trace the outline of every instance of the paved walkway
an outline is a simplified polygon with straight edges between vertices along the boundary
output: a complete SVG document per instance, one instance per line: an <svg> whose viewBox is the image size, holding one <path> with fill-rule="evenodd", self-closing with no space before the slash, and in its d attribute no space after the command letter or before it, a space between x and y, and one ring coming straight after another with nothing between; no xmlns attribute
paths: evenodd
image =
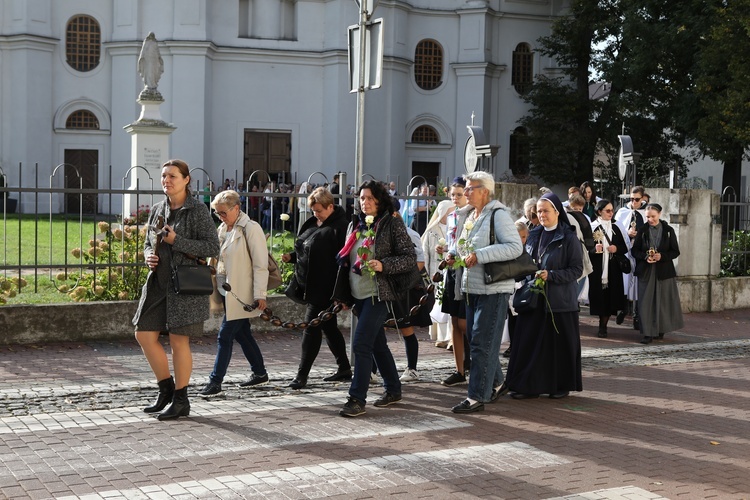
<svg viewBox="0 0 750 500"><path fill-rule="evenodd" d="M437 383L452 369L452 353L434 347L420 330L420 381L404 387L404 403L383 409L367 406L367 415L353 420L336 416L349 385L321 382L336 366L324 345L307 389L295 392L285 387L295 372L300 338L294 332L264 333L262 321L254 324L271 375L271 384L260 389L239 389L236 384L249 376L240 349L236 350L222 396L208 400L193 396L191 417L162 423L140 411L155 393L152 376L136 342L0 346L0 498L415 498L750 498L750 309L718 313L686 315L686 328L644 347L630 323L610 327L609 339L597 339L594 318L581 316L585 391L562 400L541 399L520 401L504 398L479 413L460 417L449 410L465 396L465 387L444 388ZM206 337L194 343L193 393L208 377L216 348L215 339ZM403 369L403 347L394 333L391 344L399 366Z"/></svg>

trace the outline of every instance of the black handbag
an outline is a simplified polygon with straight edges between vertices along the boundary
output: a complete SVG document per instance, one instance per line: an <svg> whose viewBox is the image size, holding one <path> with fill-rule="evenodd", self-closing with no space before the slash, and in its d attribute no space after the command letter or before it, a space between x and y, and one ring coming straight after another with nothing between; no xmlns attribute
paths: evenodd
<svg viewBox="0 0 750 500"><path fill-rule="evenodd" d="M632 272L632 268L630 260L625 256L616 253L612 254L620 269L623 274L629 274ZM607 232L602 231L603 234L609 245L613 245L610 240L606 233Z"/></svg>
<svg viewBox="0 0 750 500"><path fill-rule="evenodd" d="M497 262L491 262L484 264L484 278L485 284L489 284L504 280L517 279L533 274L539 269L530 255L523 249L522 254L513 260ZM495 244L494 217L495 213L499 208L492 211L490 223L490 245Z"/></svg>
<svg viewBox="0 0 750 500"><path fill-rule="evenodd" d="M301 286L295 276L293 275L284 293L289 299L298 304L306 304L304 297L305 288Z"/></svg>
<svg viewBox="0 0 750 500"><path fill-rule="evenodd" d="M211 295L214 289L212 279L212 271L209 266L196 263L176 266L172 266L172 283L176 294L185 295Z"/></svg>
<svg viewBox="0 0 750 500"><path fill-rule="evenodd" d="M538 305L540 290L533 285L535 280L531 279L524 282L524 283L520 289L516 290L513 299L513 309L520 314L534 312Z"/></svg>

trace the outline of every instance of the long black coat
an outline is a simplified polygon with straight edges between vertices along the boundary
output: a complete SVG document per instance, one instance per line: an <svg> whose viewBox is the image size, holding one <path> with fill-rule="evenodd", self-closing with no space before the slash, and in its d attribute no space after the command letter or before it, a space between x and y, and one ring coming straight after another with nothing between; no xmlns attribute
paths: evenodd
<svg viewBox="0 0 750 500"><path fill-rule="evenodd" d="M624 289L623 275L615 258L610 254L608 270L608 288L603 288L601 279L603 268L603 253L599 254L594 249L588 252L594 269L588 276L589 280L589 302L591 315L604 316L615 314L626 307L626 300ZM628 251L624 238L619 227L613 223L613 235L611 243L617 247L617 255L625 257ZM596 228L591 226L595 233ZM604 246L608 245L605 239Z"/></svg>
<svg viewBox="0 0 750 500"><path fill-rule="evenodd" d="M345 210L341 206L336 205L332 214L318 227L316 217L310 217L302 226L295 244L295 250L291 255L291 262L295 263L295 279L305 289L303 297L306 302L321 307L326 307L330 304L335 284L338 267L336 255L344 246L348 224Z"/></svg>
<svg viewBox="0 0 750 500"><path fill-rule="evenodd" d="M661 241L656 249L662 256L661 260L653 264L658 279L661 280L676 277L676 270L674 266L673 259L677 258L680 254L677 238L674 229L664 221L659 220L663 227ZM636 236L633 241L631 252L636 261L635 276L642 276L645 268L649 265L646 261L649 249L652 245L649 241L649 224L644 224L637 232Z"/></svg>

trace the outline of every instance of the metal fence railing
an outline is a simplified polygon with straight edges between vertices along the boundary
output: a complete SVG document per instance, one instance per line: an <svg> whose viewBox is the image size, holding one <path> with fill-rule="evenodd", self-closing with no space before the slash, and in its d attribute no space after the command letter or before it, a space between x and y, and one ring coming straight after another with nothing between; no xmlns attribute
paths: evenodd
<svg viewBox="0 0 750 500"><path fill-rule="evenodd" d="M722 239L721 276L739 276L750 275L750 195L737 195L731 187L726 187L722 193L720 203L720 210L722 225Z"/></svg>
<svg viewBox="0 0 750 500"><path fill-rule="evenodd" d="M33 181L26 186L9 186L4 172L0 168L0 259L0 282L11 282L20 291L37 292L40 282L49 280L59 292L68 293L75 300L133 299L139 296L147 271L141 255L150 207L164 197L158 181L144 176L134 182L132 178L140 167L134 167L121 179L113 179L110 168L108 180L98 179L95 188L86 187L85 180L74 166L58 165L48 179L40 180L35 165ZM306 193L283 192L279 189L264 191L248 184L238 189L244 211L262 226L268 237L269 248L276 254L282 253L281 243L287 249L292 248L300 225L311 216L308 207L298 208L298 199L307 197ZM204 183L194 182L192 196L207 204L221 191L205 189L214 184L209 179ZM335 201L353 212L354 196L344 188ZM402 200L440 200L444 197L398 196ZM22 280L29 284L24 291L20 286ZM288 214L288 220L283 221L280 214ZM204 177L198 171L194 177ZM25 172L25 179L32 177Z"/></svg>

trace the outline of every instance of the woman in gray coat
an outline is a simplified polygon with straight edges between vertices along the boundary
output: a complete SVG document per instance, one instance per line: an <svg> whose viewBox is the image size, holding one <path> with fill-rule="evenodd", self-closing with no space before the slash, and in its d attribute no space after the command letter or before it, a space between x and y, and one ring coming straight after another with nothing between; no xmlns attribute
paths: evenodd
<svg viewBox="0 0 750 500"><path fill-rule="evenodd" d="M202 335L204 322L209 316L209 296L175 294L171 276L171 266L191 263L194 258L206 258L218 255L219 243L215 226L206 206L190 196L189 186L191 179L187 163L181 160L169 160L162 165L161 184L167 199L154 205L149 216L149 229L144 246L145 260L150 269L133 322L136 330L135 335L159 383L159 394L155 404L143 409L147 413L161 412L158 416L159 421L189 415L190 406L187 396L187 389L192 369L192 358L189 341L190 336ZM166 353L158 338L161 332L168 332L174 367L175 377L171 377ZM171 402L170 407L162 411Z"/></svg>

